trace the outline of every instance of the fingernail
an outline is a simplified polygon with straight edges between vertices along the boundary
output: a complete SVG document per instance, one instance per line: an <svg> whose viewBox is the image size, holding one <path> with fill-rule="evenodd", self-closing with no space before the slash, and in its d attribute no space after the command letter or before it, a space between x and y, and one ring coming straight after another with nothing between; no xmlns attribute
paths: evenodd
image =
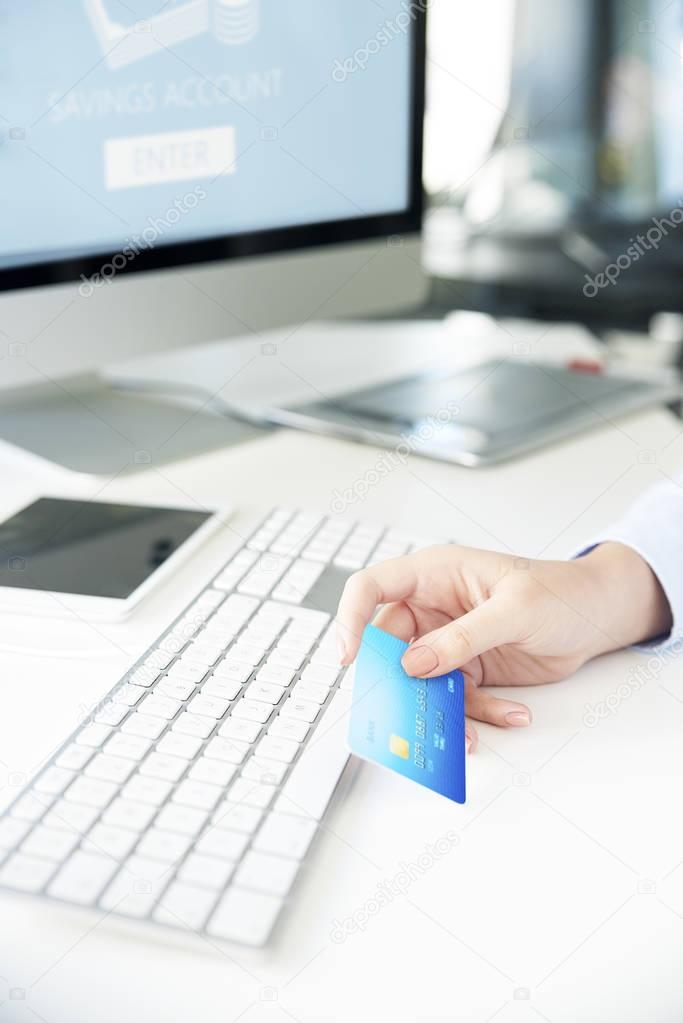
<svg viewBox="0 0 683 1023"><path fill-rule="evenodd" d="M438 665L438 656L431 647L423 645L410 648L402 659L402 665L407 673L414 676L421 676L433 670Z"/></svg>
<svg viewBox="0 0 683 1023"><path fill-rule="evenodd" d="M344 663L346 656L346 646L343 638L339 632L337 632L336 637L336 644L339 658L340 662Z"/></svg>
<svg viewBox="0 0 683 1023"><path fill-rule="evenodd" d="M510 712L505 715L505 720L508 725L515 727L524 727L529 725L531 720L529 712L523 711L513 711L515 712Z"/></svg>
<svg viewBox="0 0 683 1023"><path fill-rule="evenodd" d="M469 754L471 749L472 742L469 736L466 736L465 743L466 741L466 753Z"/></svg>

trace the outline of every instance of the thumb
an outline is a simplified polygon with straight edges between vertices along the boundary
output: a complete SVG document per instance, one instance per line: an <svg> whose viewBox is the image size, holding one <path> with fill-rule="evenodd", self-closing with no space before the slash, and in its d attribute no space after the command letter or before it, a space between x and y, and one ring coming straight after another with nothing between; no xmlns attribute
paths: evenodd
<svg viewBox="0 0 683 1023"><path fill-rule="evenodd" d="M415 640L403 656L402 663L406 672L415 677L431 677L458 668L492 648L514 641L516 636L513 626L514 612L504 600L494 597L454 621Z"/></svg>

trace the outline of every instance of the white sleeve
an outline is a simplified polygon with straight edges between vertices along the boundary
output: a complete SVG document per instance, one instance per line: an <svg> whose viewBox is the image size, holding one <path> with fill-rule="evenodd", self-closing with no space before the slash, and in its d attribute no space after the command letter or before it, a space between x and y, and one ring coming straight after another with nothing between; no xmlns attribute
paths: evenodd
<svg viewBox="0 0 683 1023"><path fill-rule="evenodd" d="M611 541L619 542L635 550L649 565L657 577L668 600L672 613L673 624L671 632L665 636L657 637L647 644L640 645L647 649L675 646L683 651L683 478L658 484L647 491L635 503L623 517L594 539L581 551L582 555L601 543Z"/></svg>

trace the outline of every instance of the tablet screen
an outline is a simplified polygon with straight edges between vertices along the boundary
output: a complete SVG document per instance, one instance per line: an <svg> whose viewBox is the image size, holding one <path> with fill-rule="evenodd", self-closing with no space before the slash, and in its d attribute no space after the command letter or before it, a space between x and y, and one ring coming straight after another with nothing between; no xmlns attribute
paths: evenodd
<svg viewBox="0 0 683 1023"><path fill-rule="evenodd" d="M46 498L34 502L0 525L0 586L112 598L126 599L211 516L211 512Z"/></svg>

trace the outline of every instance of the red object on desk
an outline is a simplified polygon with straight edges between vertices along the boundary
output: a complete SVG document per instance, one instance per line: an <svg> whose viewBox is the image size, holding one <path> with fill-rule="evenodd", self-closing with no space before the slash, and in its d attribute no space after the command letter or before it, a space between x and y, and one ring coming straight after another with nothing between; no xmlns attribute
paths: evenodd
<svg viewBox="0 0 683 1023"><path fill-rule="evenodd" d="M592 359L579 358L568 361L567 369L576 372L598 374L602 373L604 369L603 365L599 361Z"/></svg>

